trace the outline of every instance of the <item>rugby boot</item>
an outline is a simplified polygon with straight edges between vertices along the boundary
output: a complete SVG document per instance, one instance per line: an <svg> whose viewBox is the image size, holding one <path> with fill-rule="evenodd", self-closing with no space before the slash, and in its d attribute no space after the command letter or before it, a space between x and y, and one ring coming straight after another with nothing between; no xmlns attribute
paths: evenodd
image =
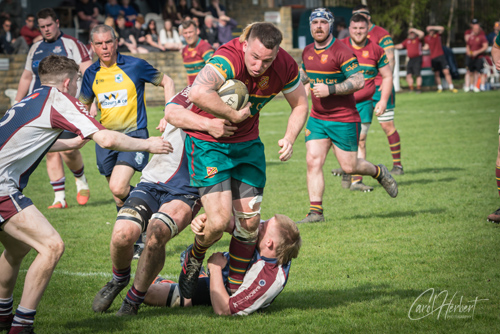
<svg viewBox="0 0 500 334"><path fill-rule="evenodd" d="M107 283L96 295L92 304L92 308L94 312L105 312L109 308L116 297L128 284L129 280L120 283L113 279Z"/></svg>
<svg viewBox="0 0 500 334"><path fill-rule="evenodd" d="M363 182L356 182L351 184L350 189L352 191L370 192L373 191L374 188L370 186L365 185Z"/></svg>
<svg viewBox="0 0 500 334"><path fill-rule="evenodd" d="M196 289L199 276L202 265L202 261L197 260L191 253L193 246L194 245L190 245L186 251L185 257L179 278L179 286L181 294L184 298L191 299Z"/></svg>
<svg viewBox="0 0 500 334"><path fill-rule="evenodd" d="M387 169L384 165L380 164L378 166L380 169L380 173L378 177L376 178L378 182L382 185L389 195L394 198L397 196L398 192L398 187L396 182Z"/></svg>
<svg viewBox="0 0 500 334"><path fill-rule="evenodd" d="M495 211L495 212L491 214L487 217L487 221L499 224L500 222L500 208Z"/></svg>
<svg viewBox="0 0 500 334"><path fill-rule="evenodd" d="M325 220L323 214L319 214L314 212L309 212L305 218L297 222L296 223L296 224L309 223L323 222Z"/></svg>
<svg viewBox="0 0 500 334"><path fill-rule="evenodd" d="M390 170L391 175L404 175L404 171L402 166L400 165L394 165L391 171Z"/></svg>

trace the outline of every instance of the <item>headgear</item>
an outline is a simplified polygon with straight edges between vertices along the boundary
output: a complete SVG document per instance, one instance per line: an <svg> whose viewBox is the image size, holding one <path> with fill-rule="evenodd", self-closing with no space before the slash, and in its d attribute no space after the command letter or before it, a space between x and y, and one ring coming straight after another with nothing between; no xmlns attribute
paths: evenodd
<svg viewBox="0 0 500 334"><path fill-rule="evenodd" d="M309 20L310 25L311 25L313 20L319 18L326 20L329 24L330 29L329 32L332 33L333 31L333 26L334 20L333 15L328 9L324 8L318 8L314 10L311 13Z"/></svg>

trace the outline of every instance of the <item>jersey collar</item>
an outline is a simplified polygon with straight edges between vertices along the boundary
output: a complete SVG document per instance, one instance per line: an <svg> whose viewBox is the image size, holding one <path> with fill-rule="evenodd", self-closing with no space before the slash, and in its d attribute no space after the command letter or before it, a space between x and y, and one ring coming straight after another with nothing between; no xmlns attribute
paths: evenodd
<svg viewBox="0 0 500 334"><path fill-rule="evenodd" d="M118 52L117 53L117 58L116 63L119 65L123 65L125 62L125 60L123 56Z"/></svg>
<svg viewBox="0 0 500 334"><path fill-rule="evenodd" d="M336 40L336 39L332 34L332 39L331 41L326 47L318 49L314 44L314 49L318 51L323 51L329 49L333 44Z"/></svg>

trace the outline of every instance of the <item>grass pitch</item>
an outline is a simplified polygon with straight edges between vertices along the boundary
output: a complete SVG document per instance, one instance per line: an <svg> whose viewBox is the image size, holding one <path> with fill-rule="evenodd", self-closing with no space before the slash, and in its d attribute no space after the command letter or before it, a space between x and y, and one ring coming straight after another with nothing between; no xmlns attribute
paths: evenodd
<svg viewBox="0 0 500 334"><path fill-rule="evenodd" d="M341 189L340 178L331 176L330 170L339 166L331 153L324 168L326 187L323 201L327 222L300 226L303 244L299 257L293 262L287 287L266 311L247 317L217 317L209 307L171 309L142 306L136 318L124 319L113 316L120 306L119 297L106 314L93 314L91 305L94 295L112 276L108 245L117 211L104 177L98 175L92 142L83 148L87 176L91 187L91 199L85 207L78 207L70 171L66 169L68 210L48 211L53 198L44 163L35 171L25 192L58 230L66 244L66 250L38 307L35 328L37 333L157 333L175 332L232 333L312 333L329 332L376 333L447 332L482 333L498 332L500 309L500 227L486 222L486 216L500 206L499 196L495 185L495 162L498 144L498 91L477 94L449 93L401 94L397 96L396 126L400 132L405 175L398 177L399 196L392 200L372 178L365 178L365 183L376 187L372 193L359 193ZM261 137L266 146L268 180L263 202L262 217L267 218L276 213L283 213L295 220L303 219L308 210L304 135L300 135L294 147L294 156L288 163L279 162L277 141L284 135L289 109L285 100L277 100L265 107L260 118ZM368 160L391 167L392 161L386 137L375 120L368 137ZM178 255L193 239L193 232L187 229L167 245L167 256L162 276L176 279L180 269ZM14 295L15 307L19 302L25 272L36 254L32 250L24 262ZM151 108L149 114L151 135L157 135L156 124L162 113L161 108ZM228 250L229 240L226 236L208 252Z"/></svg>

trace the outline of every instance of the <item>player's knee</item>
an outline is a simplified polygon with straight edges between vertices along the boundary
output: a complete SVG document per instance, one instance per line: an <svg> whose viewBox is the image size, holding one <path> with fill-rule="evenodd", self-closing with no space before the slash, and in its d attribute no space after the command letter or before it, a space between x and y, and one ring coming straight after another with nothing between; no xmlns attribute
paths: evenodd
<svg viewBox="0 0 500 334"><path fill-rule="evenodd" d="M176 223L171 217L164 213L158 212L153 215L149 223L148 228L148 245L151 239L151 246L164 246L171 238L175 237L178 233L178 228Z"/></svg>
<svg viewBox="0 0 500 334"><path fill-rule="evenodd" d="M117 248L124 248L131 247L138 238L140 234L140 228L133 222L120 220L120 222L116 224L112 234L111 243Z"/></svg>
<svg viewBox="0 0 500 334"><path fill-rule="evenodd" d="M109 187L113 195L121 199L126 197L129 193L130 189L130 185L128 184L122 184L110 182L109 185Z"/></svg>
<svg viewBox="0 0 500 334"><path fill-rule="evenodd" d="M235 229L233 233L234 236L239 238L243 240L256 240L258 233L258 228L260 221L260 207L258 211L250 212L243 212L235 211Z"/></svg>
<svg viewBox="0 0 500 334"><path fill-rule="evenodd" d="M55 268L55 266L58 262L63 254L65 249L65 245L62 239L58 236L57 237L51 238L47 243L47 250L48 250L46 254L50 263L49 265L52 264Z"/></svg>

